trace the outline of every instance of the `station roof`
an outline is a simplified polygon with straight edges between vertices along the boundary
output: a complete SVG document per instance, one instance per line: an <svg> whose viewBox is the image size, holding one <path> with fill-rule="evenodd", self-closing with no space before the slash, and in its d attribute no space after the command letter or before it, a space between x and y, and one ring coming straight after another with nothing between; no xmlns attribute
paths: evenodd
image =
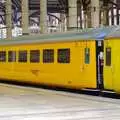
<svg viewBox="0 0 120 120"><path fill-rule="evenodd" d="M47 0L48 11L53 13L57 12L55 13L66 12L67 8L67 0ZM40 8L40 0L29 0L29 9L32 10L39 10ZM20 5L21 7L21 0L12 0L12 1L14 5L15 6L20 10L21 9Z"/></svg>
<svg viewBox="0 0 120 120"><path fill-rule="evenodd" d="M68 0L47 0L48 12L52 13L56 12L57 13L63 12L67 12L68 8ZM30 10L39 10L40 6L40 0L29 0L29 6ZM78 0L78 2L80 2L83 6L84 11L90 3L90 0ZM12 0L13 6L14 7L16 7L20 10L21 9L20 5L21 7L21 0ZM111 1L113 0L99 0L103 2L104 1L106 1L106 3L110 3L116 5L119 4L120 6L120 2L119 2L116 4L113 2ZM3 2L4 1L6 0L0 0L0 8ZM116 0L118 1L120 0Z"/></svg>
<svg viewBox="0 0 120 120"><path fill-rule="evenodd" d="M48 13L68 13L68 0L47 0L47 7ZM40 7L40 0L29 0L29 10L34 11L32 14L32 16L31 15L30 13L30 17L31 17L36 16L40 14L40 9L39 11ZM0 23L5 24L5 4L4 4L6 0L0 0ZM16 13L17 11L17 13L21 12L21 0L12 0L13 5L12 5L15 12L16 7L17 9ZM78 0L78 1L82 6L83 4L83 10L86 10L87 6L90 4L90 0ZM112 0L99 0L103 2L103 1L107 1L104 3L108 3L113 4L117 6L119 6L120 4L120 3L119 1L116 5ZM13 19L14 17L16 15L13 15ZM120 0L116 0L118 1Z"/></svg>
<svg viewBox="0 0 120 120"><path fill-rule="evenodd" d="M47 5L48 15L51 16L52 16L58 19L59 20L61 19L50 13L68 13L68 1L70 0L47 0ZM35 17L39 17L40 12L39 8L40 10L40 0L29 0L29 10L31 10L29 16L31 17L29 18ZM13 21L20 21L21 19L21 14L19 14L21 11L21 0L12 0L13 5L12 5L14 13L13 14ZM5 21L5 4L4 4L6 0L0 0L0 24L6 24ZM86 10L88 5L90 4L90 0L78 0L79 3L83 6L82 9L85 10ZM113 4L114 5L120 9L120 0L117 0L117 3L113 2L113 0L100 0L102 4L103 2L104 4L104 1L106 1L105 3ZM32 19L35 23L36 21ZM18 17L15 16L17 16L18 14ZM102 6L104 5L100 5ZM17 11L16 9L17 7ZM17 12L17 15L16 14Z"/></svg>
<svg viewBox="0 0 120 120"><path fill-rule="evenodd" d="M62 12L66 12L67 10L67 0L47 0L48 11L51 12L55 12L59 13ZM30 9L35 10L40 8L40 0L30 0L29 4L30 8Z"/></svg>
<svg viewBox="0 0 120 120"><path fill-rule="evenodd" d="M48 14L53 13L67 13L68 9L68 0L47 0L47 6ZM29 10L33 12L30 12L29 16L32 17L36 16L37 17L39 16L40 12L40 0L29 0ZM5 1L7 0L0 0L0 22L1 24L5 24ZM14 11L14 13L20 13L21 11L21 0L12 0L12 8ZM16 15L13 14L13 19L14 19ZM20 18L21 20L20 14L17 14ZM19 21L19 18L16 20Z"/></svg>
<svg viewBox="0 0 120 120"><path fill-rule="evenodd" d="M52 13L50 12L55 13L53 12L59 13L64 12L65 14L68 10L68 0L47 0L48 12ZM30 10L38 10L40 7L40 0L29 0L29 6ZM90 3L90 0L79 0L77 1L83 5L83 9L85 10ZM21 0L12 0L15 5L19 8L20 8L20 6ZM103 1L107 1L104 3L109 3L116 4L114 2L110 2L113 0L99 0L103 2Z"/></svg>

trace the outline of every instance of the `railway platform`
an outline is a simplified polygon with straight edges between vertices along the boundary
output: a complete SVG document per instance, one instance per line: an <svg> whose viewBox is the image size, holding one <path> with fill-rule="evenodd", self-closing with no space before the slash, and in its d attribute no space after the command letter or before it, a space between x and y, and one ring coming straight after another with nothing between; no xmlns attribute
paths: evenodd
<svg viewBox="0 0 120 120"><path fill-rule="evenodd" d="M120 99L104 98L105 97L94 96L79 94L50 90L42 89L38 88L26 87L12 85L2 84L4 83L0 84L0 120L120 120Z"/></svg>

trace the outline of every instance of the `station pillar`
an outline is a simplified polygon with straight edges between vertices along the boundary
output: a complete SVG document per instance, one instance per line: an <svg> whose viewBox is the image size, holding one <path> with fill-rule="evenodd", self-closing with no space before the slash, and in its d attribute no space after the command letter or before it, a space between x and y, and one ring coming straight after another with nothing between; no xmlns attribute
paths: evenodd
<svg viewBox="0 0 120 120"><path fill-rule="evenodd" d="M47 0L40 0L40 32L43 33L47 33Z"/></svg>
<svg viewBox="0 0 120 120"><path fill-rule="evenodd" d="M96 27L94 28L99 27L100 23L100 0L91 0L91 21L92 27Z"/></svg>
<svg viewBox="0 0 120 120"><path fill-rule="evenodd" d="M22 8L22 31L23 35L28 35L29 33L29 5L28 0L22 0L21 4L22 2L21 10Z"/></svg>
<svg viewBox="0 0 120 120"><path fill-rule="evenodd" d="M78 22L77 23L77 27L82 29L82 5L80 0L77 0L77 18Z"/></svg>
<svg viewBox="0 0 120 120"><path fill-rule="evenodd" d="M6 38L10 40L11 38L12 40L12 0L6 0L6 26L7 30L6 28L7 32L6 31L7 34Z"/></svg>
<svg viewBox="0 0 120 120"><path fill-rule="evenodd" d="M108 11L107 7L104 7L103 14L103 25L105 26L109 25L109 20Z"/></svg>
<svg viewBox="0 0 120 120"><path fill-rule="evenodd" d="M68 29L72 29L77 28L77 0L68 0L68 7L69 9L68 12L69 10L68 15Z"/></svg>
<svg viewBox="0 0 120 120"><path fill-rule="evenodd" d="M61 27L60 31L63 32L65 31L65 17L64 13L60 13L61 26Z"/></svg>
<svg viewBox="0 0 120 120"><path fill-rule="evenodd" d="M88 6L86 14L87 12L87 27L90 28L95 26L92 26L92 18L91 14L93 14L91 12L92 8L89 4Z"/></svg>

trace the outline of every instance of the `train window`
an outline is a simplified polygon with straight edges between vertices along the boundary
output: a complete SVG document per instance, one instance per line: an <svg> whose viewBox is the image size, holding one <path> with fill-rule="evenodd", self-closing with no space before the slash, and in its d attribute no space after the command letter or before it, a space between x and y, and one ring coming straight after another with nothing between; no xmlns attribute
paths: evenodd
<svg viewBox="0 0 120 120"><path fill-rule="evenodd" d="M40 51L38 50L30 50L30 62L35 63L40 61Z"/></svg>
<svg viewBox="0 0 120 120"><path fill-rule="evenodd" d="M106 66L111 66L111 48L109 47L110 48L106 48Z"/></svg>
<svg viewBox="0 0 120 120"><path fill-rule="evenodd" d="M19 56L18 61L21 62L27 62L27 51L25 50L21 51L19 51Z"/></svg>
<svg viewBox="0 0 120 120"><path fill-rule="evenodd" d="M0 51L0 62L5 62L6 60L6 52L4 51Z"/></svg>
<svg viewBox="0 0 120 120"><path fill-rule="evenodd" d="M85 48L85 64L89 64L90 62L90 48Z"/></svg>
<svg viewBox="0 0 120 120"><path fill-rule="evenodd" d="M16 52L14 51L8 51L8 62L15 62L16 60Z"/></svg>
<svg viewBox="0 0 120 120"><path fill-rule="evenodd" d="M70 49L58 49L58 58L57 59L58 63L70 63Z"/></svg>
<svg viewBox="0 0 120 120"><path fill-rule="evenodd" d="M54 61L54 50L52 49L44 49L43 52L43 62L46 63L53 63Z"/></svg>

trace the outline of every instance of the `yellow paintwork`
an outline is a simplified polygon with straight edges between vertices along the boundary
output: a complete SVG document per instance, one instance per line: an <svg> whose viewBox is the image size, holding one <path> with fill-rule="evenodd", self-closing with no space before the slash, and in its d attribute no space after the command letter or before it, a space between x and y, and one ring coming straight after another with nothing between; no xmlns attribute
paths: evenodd
<svg viewBox="0 0 120 120"><path fill-rule="evenodd" d="M0 65L0 78L3 79L20 81L25 82L30 82L38 84L38 83L42 84L53 85L62 86L70 88L74 88L78 89L83 88L96 88L97 83L96 82L96 55L95 50L96 52L95 41L93 40L83 41L79 40L81 41L74 42L70 42L52 43L36 44L20 45L0 46L0 51L3 50L8 51L10 50L17 51L17 58L18 56L18 51L21 50L27 50L28 52L28 61L30 57L29 52L31 49L34 50L40 50L40 63L30 63L30 61L29 61L26 63L12 62L14 63L5 62L7 63L1 62ZM66 63L60 64L62 63L57 63L57 49L61 49L59 48L70 48L70 57L71 55L70 62L71 60L70 64L64 64ZM55 54L54 63L43 63L42 60L42 50L44 49L53 49L55 50ZM84 50L86 47L90 48L90 64L85 64L84 61L84 54L85 56Z"/></svg>
<svg viewBox="0 0 120 120"><path fill-rule="evenodd" d="M104 85L105 89L108 89L116 91L120 93L120 39L112 38L109 39L109 38L105 40L104 45L105 45L104 49L106 49L106 47L111 47L111 66L108 66L104 65ZM106 57L105 60L106 62ZM105 54L104 56L106 56Z"/></svg>

